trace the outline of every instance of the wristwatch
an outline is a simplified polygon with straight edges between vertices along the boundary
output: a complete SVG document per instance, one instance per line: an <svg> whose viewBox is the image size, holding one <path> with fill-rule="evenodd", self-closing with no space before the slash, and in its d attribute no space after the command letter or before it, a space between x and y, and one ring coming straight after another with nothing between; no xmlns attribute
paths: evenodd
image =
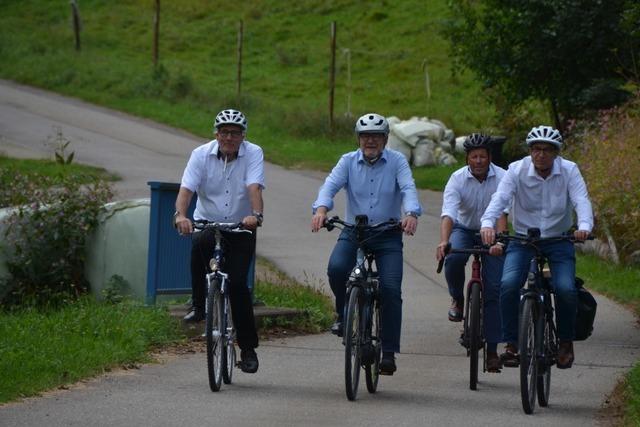
<svg viewBox="0 0 640 427"><path fill-rule="evenodd" d="M252 214L257 220L259 226L261 226L263 222L263 213L257 211L253 211Z"/></svg>
<svg viewBox="0 0 640 427"><path fill-rule="evenodd" d="M416 212L410 211L405 213L406 216L411 216L417 219L418 218L418 214Z"/></svg>
<svg viewBox="0 0 640 427"><path fill-rule="evenodd" d="M176 224L177 217L181 215L182 214L178 211L175 211L172 218L172 224L174 228L177 228L177 222Z"/></svg>

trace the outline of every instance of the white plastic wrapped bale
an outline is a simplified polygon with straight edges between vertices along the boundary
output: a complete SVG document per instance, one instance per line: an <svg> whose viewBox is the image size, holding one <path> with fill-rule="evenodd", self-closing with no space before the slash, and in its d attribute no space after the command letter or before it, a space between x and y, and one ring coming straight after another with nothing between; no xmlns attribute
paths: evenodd
<svg viewBox="0 0 640 427"><path fill-rule="evenodd" d="M466 136L460 136L455 139L455 151L458 153L464 153L464 147L463 145L466 138Z"/></svg>
<svg viewBox="0 0 640 427"><path fill-rule="evenodd" d="M434 151L436 144L432 140L426 139L422 139L417 142L416 146L412 150L413 167L431 166L436 164L436 159L434 155Z"/></svg>
<svg viewBox="0 0 640 427"><path fill-rule="evenodd" d="M429 122L414 120L411 121L407 121L396 124L393 128L394 133L401 139L403 140L413 147L415 147L419 140L425 138L434 141L440 141L444 135L444 130L439 126Z"/></svg>
<svg viewBox="0 0 640 427"><path fill-rule="evenodd" d="M392 127L396 124L400 123L401 121L402 120L395 116L390 116L386 118L388 123L389 123L389 126Z"/></svg>
<svg viewBox="0 0 640 427"><path fill-rule="evenodd" d="M452 129L445 129L445 132L443 138L441 142L445 142L450 147L446 150L451 153L455 151L455 135Z"/></svg>
<svg viewBox="0 0 640 427"><path fill-rule="evenodd" d="M399 152L404 155L408 162L411 162L412 148L402 140L396 136L392 131L389 136L386 148L394 150Z"/></svg>

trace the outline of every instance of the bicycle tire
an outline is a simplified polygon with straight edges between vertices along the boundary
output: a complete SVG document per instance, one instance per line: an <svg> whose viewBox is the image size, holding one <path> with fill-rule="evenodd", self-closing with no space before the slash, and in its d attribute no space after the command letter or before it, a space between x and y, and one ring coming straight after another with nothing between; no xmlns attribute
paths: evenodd
<svg viewBox="0 0 640 427"><path fill-rule="evenodd" d="M361 288L358 286L351 286L349 294L349 299L344 332L345 350L345 381L347 398L352 401L356 399L357 395L360 370L360 361L361 326Z"/></svg>
<svg viewBox="0 0 640 427"><path fill-rule="evenodd" d="M468 331L466 331L469 335L470 378L470 390L477 390L479 363L479 352L482 347L481 326L481 284L478 282L473 282L470 284L469 295L467 301L469 308Z"/></svg>
<svg viewBox="0 0 640 427"><path fill-rule="evenodd" d="M380 304L379 300L375 300L372 305L371 326L371 337L370 337L374 353L374 357L373 362L366 365L365 368L365 376L367 389L369 393L376 393L380 374L380 370L379 366L381 358L382 349L381 344L381 333L380 310Z"/></svg>
<svg viewBox="0 0 640 427"><path fill-rule="evenodd" d="M535 408L537 381L537 370L538 366L536 350L538 346L536 342L536 318L535 307L536 301L532 298L524 298L520 315L519 332L520 375L520 382L521 398L523 409L526 414L532 414Z"/></svg>
<svg viewBox="0 0 640 427"><path fill-rule="evenodd" d="M231 384L232 380L233 370L235 366L236 358L236 354L234 342L235 340L235 334L230 305L229 297L225 294L224 303L225 307L224 314L225 325L224 332L224 352L223 356L224 360L222 373L223 377L223 382L226 384Z"/></svg>
<svg viewBox="0 0 640 427"><path fill-rule="evenodd" d="M206 317L206 330L205 332L207 344L207 360L208 374L210 389L214 392L219 391L222 383L223 361L223 346L224 348L222 329L222 300L219 288L219 283L216 279L210 282L207 298Z"/></svg>
<svg viewBox="0 0 640 427"><path fill-rule="evenodd" d="M552 320L546 316L550 315L548 312L541 321L544 325L540 327L542 334L541 341L543 357L541 359L540 366L538 367L537 388L537 392L538 402L541 407L547 407L549 401L551 372L555 359L554 354L555 352L553 348L555 339L553 333Z"/></svg>

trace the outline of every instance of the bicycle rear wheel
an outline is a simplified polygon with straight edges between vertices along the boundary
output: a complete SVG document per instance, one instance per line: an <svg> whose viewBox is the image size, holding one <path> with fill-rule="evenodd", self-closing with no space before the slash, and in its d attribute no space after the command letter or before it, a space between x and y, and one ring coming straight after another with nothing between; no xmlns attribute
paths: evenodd
<svg viewBox="0 0 640 427"><path fill-rule="evenodd" d="M537 370L538 365L536 351L536 325L535 300L531 298L525 298L522 307L520 315L519 332L520 373L520 380L521 398L523 409L526 414L532 414L534 410L535 406L537 379Z"/></svg>
<svg viewBox="0 0 640 427"><path fill-rule="evenodd" d="M223 352L222 298L219 290L219 283L216 279L210 282L207 298L206 315L206 332L205 330L207 345L207 361L209 384L212 391L215 392L219 391L222 382L223 362L224 359Z"/></svg>
<svg viewBox="0 0 640 427"><path fill-rule="evenodd" d="M224 317L225 321L224 336L224 352L223 357L224 361L222 374L224 383L229 385L232 381L232 376L236 361L236 352L234 343L235 339L235 332L231 312L231 307L229 299L226 294L224 299L225 303Z"/></svg>
<svg viewBox="0 0 640 427"><path fill-rule="evenodd" d="M369 393L374 393L376 392L379 379L379 365L381 358L381 351L382 353L381 343L380 302L377 299L373 304L373 308L371 318L372 322L371 327L371 344L374 354L373 362L366 365L365 368L365 376L367 389Z"/></svg>
<svg viewBox="0 0 640 427"><path fill-rule="evenodd" d="M360 364L361 324L361 307L360 303L361 297L361 288L358 286L352 286L349 293L349 299L344 332L345 348L345 381L347 398L352 401L356 399L358 388L360 369Z"/></svg>
<svg viewBox="0 0 640 427"><path fill-rule="evenodd" d="M481 326L481 284L477 282L470 283L469 293L467 301L469 308L468 330L467 331L469 339L470 374L470 390L477 390L479 362L479 352L482 347Z"/></svg>
<svg viewBox="0 0 640 427"><path fill-rule="evenodd" d="M546 316L550 315L547 313L544 319L541 319L541 323L544 322L544 326L540 326L542 333L542 339L541 337L543 356L538 368L537 387L538 404L542 407L548 406L550 391L550 385L551 371L555 358L555 337L553 333L552 320Z"/></svg>

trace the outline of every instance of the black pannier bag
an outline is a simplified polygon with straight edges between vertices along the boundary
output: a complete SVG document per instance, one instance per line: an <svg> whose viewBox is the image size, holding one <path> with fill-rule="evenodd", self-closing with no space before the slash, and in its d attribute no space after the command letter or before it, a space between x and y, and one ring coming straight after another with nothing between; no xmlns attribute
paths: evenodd
<svg viewBox="0 0 640 427"><path fill-rule="evenodd" d="M592 333L597 307L597 303L592 294L583 287L584 281L580 278L576 276L577 300L577 312L575 328L575 340L577 341L586 340Z"/></svg>

